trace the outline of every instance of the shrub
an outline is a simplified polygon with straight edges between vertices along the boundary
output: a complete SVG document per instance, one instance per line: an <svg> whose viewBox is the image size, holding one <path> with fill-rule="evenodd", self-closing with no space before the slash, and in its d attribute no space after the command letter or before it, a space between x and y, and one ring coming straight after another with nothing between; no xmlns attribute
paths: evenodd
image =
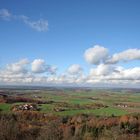
<svg viewBox="0 0 140 140"><path fill-rule="evenodd" d="M52 121L50 122L45 126L41 129L39 137L38 136L37 140L62 140L63 136L62 129L60 129L60 122L58 121Z"/></svg>
<svg viewBox="0 0 140 140"><path fill-rule="evenodd" d="M9 119L7 119L3 117L0 119L0 140L17 140L19 129L18 130L18 125L14 119L13 118Z"/></svg>

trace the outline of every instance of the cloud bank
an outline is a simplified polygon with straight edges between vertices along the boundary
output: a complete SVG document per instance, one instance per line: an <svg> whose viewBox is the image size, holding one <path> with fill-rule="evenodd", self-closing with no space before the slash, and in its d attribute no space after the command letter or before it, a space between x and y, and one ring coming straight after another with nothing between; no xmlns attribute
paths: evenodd
<svg viewBox="0 0 140 140"><path fill-rule="evenodd" d="M122 51L122 52L111 55L109 55L109 50L102 46L96 45L91 48L87 49L84 54L85 60L89 64L90 62L90 67L88 72L85 72L83 67L79 64L74 64L69 66L64 72L60 73L59 74L58 69L56 66L48 64L44 59L39 58L31 61L27 59L23 59L18 61L14 63L8 64L4 67L0 69L0 84L30 84L35 85L33 84L46 85L72 85L99 86L107 85L110 86L116 86L120 85L127 86L139 86L140 82L140 67L138 66L126 68L124 66L120 66L118 62L125 62L129 63L129 61L135 60L139 61L140 59L139 54L140 56L140 49L130 49Z"/></svg>

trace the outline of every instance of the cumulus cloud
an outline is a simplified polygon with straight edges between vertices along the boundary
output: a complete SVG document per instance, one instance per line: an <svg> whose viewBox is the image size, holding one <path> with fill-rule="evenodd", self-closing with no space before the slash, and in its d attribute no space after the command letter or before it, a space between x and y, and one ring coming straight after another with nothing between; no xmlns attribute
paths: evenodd
<svg viewBox="0 0 140 140"><path fill-rule="evenodd" d="M118 75L119 79L126 80L140 80L140 67L133 67L135 68L124 69L121 71L120 72L119 74L118 72L119 77Z"/></svg>
<svg viewBox="0 0 140 140"><path fill-rule="evenodd" d="M19 61L14 63L8 64L7 63L6 67L0 70L0 82L5 83L23 83L20 81L24 81L29 74L28 73L28 66L29 62L28 59L23 59Z"/></svg>
<svg viewBox="0 0 140 140"><path fill-rule="evenodd" d="M20 61L15 63L9 64L6 66L6 71L10 73L17 73L15 74L20 73L26 73L27 71L26 66L28 65L26 64L30 64L29 63L28 59L24 59L20 60Z"/></svg>
<svg viewBox="0 0 140 140"><path fill-rule="evenodd" d="M78 65L76 69L76 71L73 67L70 71L73 73L61 73L59 76L58 74L54 75L50 75L42 74L47 71L45 61L41 59L36 59L31 63L25 59L23 59L18 62L10 64L5 67L5 69L0 70L0 83L4 83L17 84L29 84L27 83L34 84L52 84L71 85L92 85L90 86L97 85L95 86L108 84L111 85L126 85L124 86L132 85L136 85L140 84L140 67L137 67L126 69L123 67L118 66L101 64L96 67L91 69L88 75L86 75L82 72L81 74L77 74L79 67ZM33 63L34 67L35 68L31 67L31 71L29 65L33 66L32 65ZM32 71L34 68L34 72Z"/></svg>
<svg viewBox="0 0 140 140"><path fill-rule="evenodd" d="M91 69L87 79L87 83L91 83L93 84L98 83L102 84L101 83L113 85L114 84L126 84L124 85L130 84L134 84L134 85L139 82L140 82L140 67L138 67L126 69L122 67L118 66L112 67L112 65L110 69L110 65L108 68L104 68L104 66L102 66L102 69L100 66L94 69Z"/></svg>
<svg viewBox="0 0 140 140"><path fill-rule="evenodd" d="M31 64L31 68L32 72L37 73L42 73L47 72L51 74L55 74L57 69L55 66L51 66L46 64L45 61L46 60L40 59L35 59Z"/></svg>
<svg viewBox="0 0 140 140"><path fill-rule="evenodd" d="M95 76L100 76L104 75L104 76L109 74L113 72L114 68L114 67L110 65L101 64L99 65L95 68L91 68L90 71L90 75Z"/></svg>
<svg viewBox="0 0 140 140"><path fill-rule="evenodd" d="M95 46L86 50L84 54L85 59L88 63L97 65L98 64L105 61L107 59L108 55L108 49L103 47L104 46L95 45Z"/></svg>
<svg viewBox="0 0 140 140"><path fill-rule="evenodd" d="M32 62L31 66L32 64L31 70L32 68L32 72L38 73L42 73L46 71L46 65L44 60L40 59L36 59Z"/></svg>
<svg viewBox="0 0 140 140"><path fill-rule="evenodd" d="M74 75L81 74L83 70L81 66L78 64L74 64L70 66L67 71L69 72L67 73Z"/></svg>
<svg viewBox="0 0 140 140"><path fill-rule="evenodd" d="M34 20L32 20L28 17L24 15L15 15L11 13L6 9L0 9L0 18L6 20L20 20L21 21L30 27L36 30L36 31L43 32L47 31L48 29L48 21L45 19L41 19L33 21Z"/></svg>
<svg viewBox="0 0 140 140"><path fill-rule="evenodd" d="M128 62L129 61L136 60L140 60L140 49L129 49L127 50L126 50L122 52L114 54L111 58L106 61L106 63L113 64L117 63L121 61Z"/></svg>
<svg viewBox="0 0 140 140"><path fill-rule="evenodd" d="M85 84L86 80L86 76L83 74L77 75L73 75L64 73L55 77L55 83L65 85L69 84L71 85L75 85L78 84L76 85L81 84Z"/></svg>
<svg viewBox="0 0 140 140"><path fill-rule="evenodd" d="M130 49L123 51L119 53L118 53L111 55L113 56L109 55L108 50L107 48L97 45L93 46L95 47L90 48L85 51L84 56L86 61L91 64L98 65L101 63L108 64L115 64L121 61L126 62L134 60L140 60L140 49L134 48L136 49Z"/></svg>
<svg viewBox="0 0 140 140"><path fill-rule="evenodd" d="M55 78L55 74L57 69L55 66L47 65L43 59L35 59L32 63L27 59L23 59L19 61L18 62L9 64L2 69L0 69L0 83L13 84L25 84L29 83L34 84L38 83L39 84L45 84L50 82L49 79L49 78L54 76ZM50 74L48 78L48 75L43 75L44 71L45 72L48 74Z"/></svg>

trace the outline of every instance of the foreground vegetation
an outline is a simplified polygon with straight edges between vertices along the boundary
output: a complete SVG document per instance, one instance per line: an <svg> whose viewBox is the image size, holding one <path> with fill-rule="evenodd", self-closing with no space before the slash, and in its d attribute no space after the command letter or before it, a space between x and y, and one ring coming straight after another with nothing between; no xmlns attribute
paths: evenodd
<svg viewBox="0 0 140 140"><path fill-rule="evenodd" d="M65 117L56 116L52 116L37 112L33 112L25 111L24 112L12 113L0 113L0 139L3 140L122 140L126 139L131 140L138 140L140 136L140 114L130 115L126 115L119 117L97 117L92 115L82 114L73 116Z"/></svg>

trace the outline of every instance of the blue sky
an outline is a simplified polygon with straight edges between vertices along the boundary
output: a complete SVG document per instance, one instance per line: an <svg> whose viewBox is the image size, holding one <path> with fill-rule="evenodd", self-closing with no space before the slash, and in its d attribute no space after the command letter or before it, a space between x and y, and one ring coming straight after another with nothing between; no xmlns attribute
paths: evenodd
<svg viewBox="0 0 140 140"><path fill-rule="evenodd" d="M88 64L86 60L85 62L84 54L87 49L98 45L102 46L108 49L110 56L116 53L119 53L129 49L137 49L139 52L140 46L140 27L139 29L140 21L140 0L72 0L30 0L26 1L12 0L0 0L0 10L6 9L12 16L8 20L1 17L0 22L0 63L1 69L5 68L7 64L15 63L25 58L32 62L36 59L43 59L47 65L52 65L57 66L58 70L57 71L58 74L65 73L70 66L74 64L80 65L84 71L85 74L88 74L91 68L96 68L97 66L92 63ZM139 56L128 63L126 63L119 61L117 65L121 66L127 69L136 67L140 67ZM32 21L38 22L41 19L48 23L47 30L43 31L39 31L31 25ZM29 18L27 20L22 18L23 15Z"/></svg>

